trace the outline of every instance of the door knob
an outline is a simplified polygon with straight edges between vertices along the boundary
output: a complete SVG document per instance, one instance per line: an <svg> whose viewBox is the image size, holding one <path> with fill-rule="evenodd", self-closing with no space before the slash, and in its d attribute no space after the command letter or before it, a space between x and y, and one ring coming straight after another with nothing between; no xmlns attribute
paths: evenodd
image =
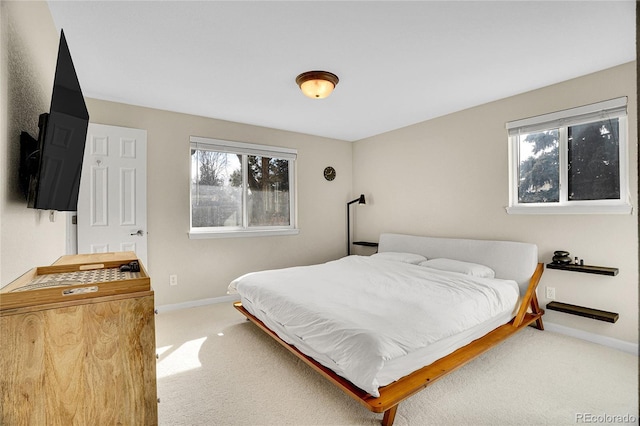
<svg viewBox="0 0 640 426"><path fill-rule="evenodd" d="M144 232L143 230L138 230L137 232L129 234L132 236L143 236Z"/></svg>

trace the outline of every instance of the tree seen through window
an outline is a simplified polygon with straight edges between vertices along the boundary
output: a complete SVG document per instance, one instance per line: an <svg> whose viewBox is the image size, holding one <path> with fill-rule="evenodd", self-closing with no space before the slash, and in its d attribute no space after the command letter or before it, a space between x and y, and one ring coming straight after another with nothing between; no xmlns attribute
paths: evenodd
<svg viewBox="0 0 640 426"><path fill-rule="evenodd" d="M290 175L289 171L291 159L245 154L221 152L205 149L191 149L192 160L191 203L192 228L233 227L267 227L291 225L290 196ZM246 206L246 218L244 212Z"/></svg>
<svg viewBox="0 0 640 426"><path fill-rule="evenodd" d="M550 203L560 201L560 144L561 130L566 131L567 147L567 197L569 201L616 199L620 199L619 130L618 118L614 118L584 124L568 126L564 129L552 129L520 135L519 140L519 170L518 199L519 203Z"/></svg>

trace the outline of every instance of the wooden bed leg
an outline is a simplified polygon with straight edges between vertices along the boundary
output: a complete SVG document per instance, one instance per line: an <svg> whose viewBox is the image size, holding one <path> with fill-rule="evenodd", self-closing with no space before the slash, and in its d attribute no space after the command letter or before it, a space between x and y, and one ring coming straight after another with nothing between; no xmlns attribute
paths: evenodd
<svg viewBox="0 0 640 426"><path fill-rule="evenodd" d="M544 264L539 262L534 273L530 280L527 290L521 302L521 304L517 314L513 322L513 327L521 327L528 309L530 307L533 313L537 314L541 312L537 302L536 289L544 269ZM539 318L536 322L539 328L543 325Z"/></svg>
<svg viewBox="0 0 640 426"><path fill-rule="evenodd" d="M542 310L540 309L536 293L533 293L531 303L531 309L533 313L537 314L542 312ZM535 321L535 327L540 330L544 330L543 322L542 320L542 316Z"/></svg>
<svg viewBox="0 0 640 426"><path fill-rule="evenodd" d="M382 421L382 426L392 426L392 425L394 421L398 405L396 405L384 412L383 418Z"/></svg>

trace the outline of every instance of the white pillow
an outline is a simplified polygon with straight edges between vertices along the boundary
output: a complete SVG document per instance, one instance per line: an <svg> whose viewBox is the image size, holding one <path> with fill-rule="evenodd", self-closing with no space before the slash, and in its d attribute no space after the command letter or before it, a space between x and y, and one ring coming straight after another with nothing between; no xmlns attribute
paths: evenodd
<svg viewBox="0 0 640 426"><path fill-rule="evenodd" d="M423 262L427 261L427 258L421 255L412 253L390 252L379 252L381 253L376 253L371 256L372 257L384 260L398 261L417 265Z"/></svg>
<svg viewBox="0 0 640 426"><path fill-rule="evenodd" d="M435 269L461 273L472 276L487 278L495 278L495 271L484 265L444 258L437 258L422 262L418 265Z"/></svg>

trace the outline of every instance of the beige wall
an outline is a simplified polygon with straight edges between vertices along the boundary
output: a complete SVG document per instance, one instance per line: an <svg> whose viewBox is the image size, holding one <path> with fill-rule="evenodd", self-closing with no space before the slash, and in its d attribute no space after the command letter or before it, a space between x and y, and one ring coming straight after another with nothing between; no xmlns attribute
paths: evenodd
<svg viewBox="0 0 640 426"><path fill-rule="evenodd" d="M369 205L358 208L356 230L361 237L375 240L381 232L413 233L422 235L516 240L537 243L541 262L550 262L554 250L564 249L585 260L586 264L619 267L619 276L611 277L546 269L540 285L556 287L556 300L620 313L619 322L612 324L550 311L545 314L546 321L630 342L638 342L638 314L637 139L636 76L635 62L428 121L356 142L354 146L354 193L365 192ZM629 96L629 159L630 189L634 211L633 215L508 215L504 208L508 203L508 149L505 122L614 98L620 96ZM544 306L547 301L541 291L541 301Z"/></svg>
<svg viewBox="0 0 640 426"><path fill-rule="evenodd" d="M19 188L18 179L19 153L19 136L21 131L28 131L32 136L38 137L38 115L49 111L56 61L59 37L46 3L2 1L0 5L1 16L0 59L1 63L0 92L0 285L6 284L34 266L51 264L65 251L65 214L58 214L55 222L49 222L48 213L26 208L26 201Z"/></svg>
<svg viewBox="0 0 640 426"><path fill-rule="evenodd" d="M343 256L346 250L345 217L345 205L351 196L351 143L306 135L206 118L91 99L86 99L92 123L147 129L148 145L147 154L148 176L148 265L158 306L226 295L228 282L242 274L257 270L321 262ZM190 240L187 235L189 228L189 176L190 158L189 139L190 135L298 149L297 170L297 194L299 235L290 236ZM337 178L330 183L323 178L323 170L329 164L337 169ZM178 274L179 286L169 286L169 274Z"/></svg>

